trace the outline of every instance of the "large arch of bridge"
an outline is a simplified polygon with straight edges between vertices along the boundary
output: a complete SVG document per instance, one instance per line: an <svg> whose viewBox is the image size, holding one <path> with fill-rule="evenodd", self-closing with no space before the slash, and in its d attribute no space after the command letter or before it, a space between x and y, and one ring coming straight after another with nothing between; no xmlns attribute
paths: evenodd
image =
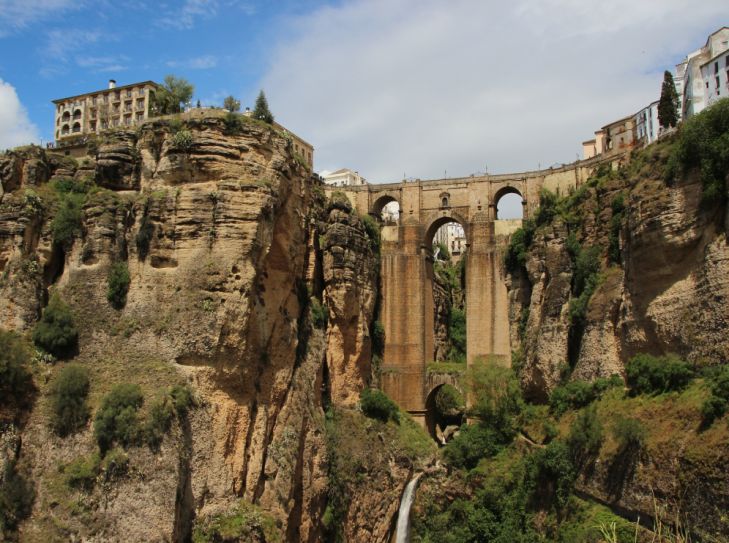
<svg viewBox="0 0 729 543"><path fill-rule="evenodd" d="M385 193L377 197L372 203L369 212L369 214L374 216L380 218L384 207L392 202L397 202L399 207L401 208L401 203L398 198L394 195L389 193Z"/></svg>
<svg viewBox="0 0 729 543"><path fill-rule="evenodd" d="M442 226L449 223L456 222L464 229L464 233L466 240L466 246L470 246L470 234L468 224L465 218L458 213L451 210L449 213L440 215L430 219L429 220L425 229L423 243L424 247L428 248L432 247L433 240L437 231Z"/></svg>
<svg viewBox="0 0 729 543"><path fill-rule="evenodd" d="M507 185L497 190L494 194L492 204L494 211L494 217L497 219L501 219L498 213L498 206L503 197L510 195L515 195L520 198L522 207L521 214L523 219L526 215L525 211L526 205L526 201L521 191L516 187L512 185Z"/></svg>

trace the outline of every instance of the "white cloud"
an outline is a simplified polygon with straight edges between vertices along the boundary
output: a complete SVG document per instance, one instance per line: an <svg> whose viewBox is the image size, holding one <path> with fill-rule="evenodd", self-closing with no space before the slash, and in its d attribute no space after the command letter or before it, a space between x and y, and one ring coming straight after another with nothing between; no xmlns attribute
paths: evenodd
<svg viewBox="0 0 729 543"><path fill-rule="evenodd" d="M59 14L71 9L77 9L83 6L83 2L76 0L0 0L0 38L14 31L20 30L35 22L43 20Z"/></svg>
<svg viewBox="0 0 729 543"><path fill-rule="evenodd" d="M575 160L581 142L606 123L635 111L659 96L662 71L705 42L707 33L721 26L726 16L726 0L707 0L699 4L681 0L614 0L608 3L589 0L559 0L499 2L480 0L355 0L293 20L281 45L271 54L270 67L262 82L276 119L315 145L316 167L333 170L343 166L358 170L372 182L393 181L404 175L425 178L465 175L486 169L493 173L525 170Z"/></svg>
<svg viewBox="0 0 729 543"><path fill-rule="evenodd" d="M169 61L165 64L169 67L176 68L199 69L210 69L216 67L218 63L217 57L213 55L205 55L201 56L183 60L179 60Z"/></svg>
<svg viewBox="0 0 729 543"><path fill-rule="evenodd" d="M26 109L21 104L14 87L0 78L0 149L6 149L33 142L39 141L39 136L37 127L31 123L28 117Z"/></svg>
<svg viewBox="0 0 729 543"><path fill-rule="evenodd" d="M185 0L183 6L178 10L169 13L162 18L159 22L163 26L179 29L192 29L197 21L203 19L209 19L217 15L218 5L218 0Z"/></svg>

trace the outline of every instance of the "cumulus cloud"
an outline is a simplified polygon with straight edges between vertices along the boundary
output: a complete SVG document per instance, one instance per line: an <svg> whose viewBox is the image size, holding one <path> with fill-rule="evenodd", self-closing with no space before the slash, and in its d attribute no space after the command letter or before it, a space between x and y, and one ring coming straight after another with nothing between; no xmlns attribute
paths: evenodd
<svg viewBox="0 0 729 543"><path fill-rule="evenodd" d="M0 78L0 149L6 149L33 142L37 142L39 138L37 127L31 123L28 117L26 109L21 104L14 87Z"/></svg>
<svg viewBox="0 0 729 543"><path fill-rule="evenodd" d="M517 0L510 2L475 0L354 0L292 20L285 39L271 55L270 66L262 82L277 120L316 145L316 167L332 170L342 167L357 169L372 182L393 181L404 175L425 178L463 175L486 170L493 173L525 170L575 160L583 142L605 123L635 112L658 97L663 69L670 68L685 54L703 44L707 34L723 24L727 8L724 0L710 0L697 4L682 0L615 0L608 2L581 0Z"/></svg>

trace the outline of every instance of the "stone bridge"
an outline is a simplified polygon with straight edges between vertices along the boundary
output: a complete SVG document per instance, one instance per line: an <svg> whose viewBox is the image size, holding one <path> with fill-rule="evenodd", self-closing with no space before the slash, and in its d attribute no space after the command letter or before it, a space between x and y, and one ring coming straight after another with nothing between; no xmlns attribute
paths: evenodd
<svg viewBox="0 0 729 543"><path fill-rule="evenodd" d="M523 217L530 217L538 205L540 190L544 188L563 195L585 182L601 162L617 162L622 157L612 155L578 162L560 168L520 173L345 187L327 187L327 192L343 191L360 214L369 213L379 218L384 206L393 201L399 202L400 214L396 224L384 224L382 228L381 264L382 320L385 331L385 346L382 366L381 387L393 400L423 422L429 397L440 385L427 375L426 365L434 359L434 318L432 241L437 229L448 222L458 222L464 228L467 248L465 289L467 338L467 362L470 366L478 358L492 359L510 365L511 343L503 256L510 234L521 225L521 220L499 220L496 215L498 202L505 194L516 193L522 197Z"/></svg>

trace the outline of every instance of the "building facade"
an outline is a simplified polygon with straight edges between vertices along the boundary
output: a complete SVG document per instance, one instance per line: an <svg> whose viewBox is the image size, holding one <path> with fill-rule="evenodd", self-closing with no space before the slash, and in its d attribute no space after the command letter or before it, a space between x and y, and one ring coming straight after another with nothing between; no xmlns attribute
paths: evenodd
<svg viewBox="0 0 729 543"><path fill-rule="evenodd" d="M680 79L681 83L677 85L677 90L681 90L680 96L681 102L681 116L685 119L700 112L720 97L726 96L726 69L726 53L729 48L729 27L722 27L708 37L706 44L698 50L692 52L680 63L676 67L676 80ZM725 66L721 66L723 60Z"/></svg>
<svg viewBox="0 0 729 543"><path fill-rule="evenodd" d="M55 111L54 133L56 142L62 142L66 139L98 133L110 128L136 125L149 118L150 105L153 94L159 86L152 81L148 81L117 87L115 80L111 80L107 89L61 99L53 100Z"/></svg>
<svg viewBox="0 0 729 543"><path fill-rule="evenodd" d="M444 225L437 230L433 239L433 244L441 244L447 248L451 256L457 259L462 255L466 248L466 240L464 228L456 222L452 222Z"/></svg>
<svg viewBox="0 0 729 543"><path fill-rule="evenodd" d="M649 144L657 140L660 130L658 115L658 105L659 101L655 101L639 111L634 117L635 132L635 136L638 143L645 145Z"/></svg>
<svg viewBox="0 0 729 543"><path fill-rule="evenodd" d="M359 173L346 168L324 174L321 176L324 183L328 185L341 187L348 186L358 186L367 184L366 179L359 175Z"/></svg>

